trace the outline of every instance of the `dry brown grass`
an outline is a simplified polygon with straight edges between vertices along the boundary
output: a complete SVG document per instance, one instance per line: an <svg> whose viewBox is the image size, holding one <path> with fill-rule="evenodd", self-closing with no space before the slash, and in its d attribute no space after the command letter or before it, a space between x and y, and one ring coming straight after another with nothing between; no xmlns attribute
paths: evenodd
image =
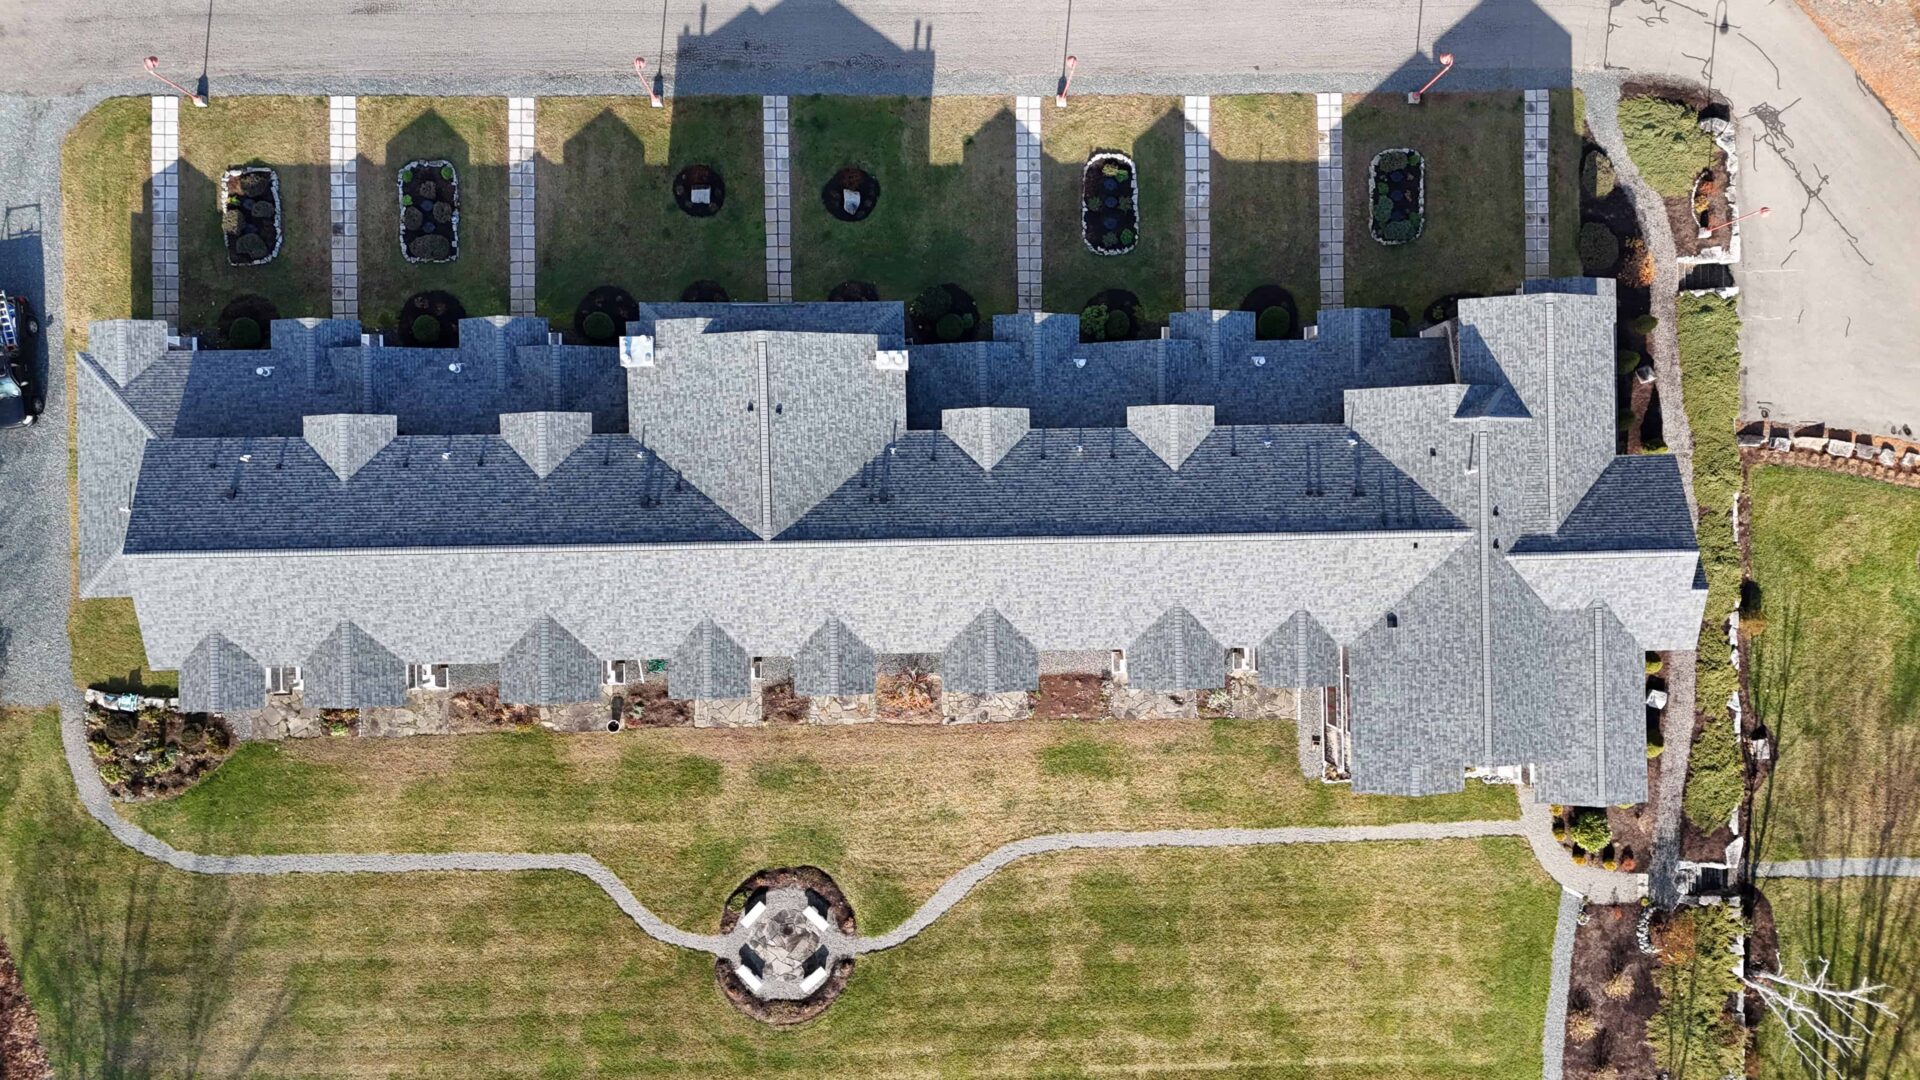
<svg viewBox="0 0 1920 1080"><path fill-rule="evenodd" d="M1135 292L1151 322L1184 307L1184 162L1183 121L1178 98L1138 96L1076 96L1067 110L1048 109L1043 128L1044 303L1047 311L1078 313L1093 295L1110 287ZM1080 195L1083 169L1089 153L1096 149L1120 150L1134 157L1138 172L1139 232L1137 247L1123 256L1098 256L1087 250L1082 236Z"/></svg>

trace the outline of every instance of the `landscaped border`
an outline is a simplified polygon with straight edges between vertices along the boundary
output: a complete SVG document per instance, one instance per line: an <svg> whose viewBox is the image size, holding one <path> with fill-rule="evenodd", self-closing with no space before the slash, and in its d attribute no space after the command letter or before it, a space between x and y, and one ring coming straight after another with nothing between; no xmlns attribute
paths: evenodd
<svg viewBox="0 0 1920 1080"><path fill-rule="evenodd" d="M1089 215L1099 212L1082 201L1082 239L1088 250L1097 255L1116 256L1130 253L1138 245L1140 224L1139 203L1139 171L1131 156L1116 150L1100 149L1090 154L1083 169L1082 184L1082 199L1105 198L1091 194L1089 189L1097 167L1100 176L1125 186L1124 204L1105 209L1123 210L1131 219L1131 224L1122 224L1115 230L1106 230L1117 234L1118 245L1096 244L1092 238L1093 228ZM1107 170L1110 166L1123 175L1108 175ZM1114 196L1117 204L1122 196Z"/></svg>
<svg viewBox="0 0 1920 1080"><path fill-rule="evenodd" d="M1393 240L1381 234L1384 226L1393 223L1380 221L1377 209L1368 216L1370 236L1378 243L1390 247L1400 246L1417 240L1424 231L1426 207L1425 202L1426 159L1415 150L1407 147L1391 147L1383 149L1374 155L1369 166L1369 189L1373 194L1375 208L1382 199L1390 200L1390 195L1379 191L1380 185L1393 183L1381 177L1381 161L1392 153L1406 156L1405 167L1413 167L1417 172L1417 185L1413 209L1406 220L1413 221L1413 231L1408 237Z"/></svg>
<svg viewBox="0 0 1920 1080"><path fill-rule="evenodd" d="M224 231L225 214L235 208L228 206L228 200L236 197L228 191L228 185L248 174L263 173L268 177L273 200L273 214L271 222L274 230L274 242L270 250L261 258L244 261L237 261L232 246L227 247L229 266L240 267L260 266L273 261L280 252L285 235L283 205L278 170L267 166L235 166L224 170L216 195Z"/></svg>
<svg viewBox="0 0 1920 1080"><path fill-rule="evenodd" d="M399 241L403 258L412 264L450 263L458 260L460 253L459 235L461 183L456 166L446 159L413 160L395 172L395 178L400 219ZM412 182L414 170L422 168L435 169L440 175L440 180L451 185L453 207L447 224L450 253L446 258L433 258L417 257L408 250L407 227L405 221L406 210L412 208L406 188L408 183Z"/></svg>

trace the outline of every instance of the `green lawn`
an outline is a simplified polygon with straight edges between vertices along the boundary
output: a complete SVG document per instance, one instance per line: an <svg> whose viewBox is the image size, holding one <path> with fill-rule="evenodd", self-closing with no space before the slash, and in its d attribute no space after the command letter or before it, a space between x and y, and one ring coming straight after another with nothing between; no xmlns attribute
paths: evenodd
<svg viewBox="0 0 1920 1080"><path fill-rule="evenodd" d="M682 926L699 924L740 879L764 865L811 861L831 868L870 924L894 925L954 871L1007 840L1056 831L1514 818L1512 789L1472 784L1461 795L1424 799L1369 797L1300 777L1293 725L1247 721L1102 723L1039 721L987 727L856 726L731 730L659 729L578 738L539 733L410 740L320 740L244 747L213 776L177 800L130 810L144 825L182 845L248 852L510 850L591 852L621 874L643 901Z"/></svg>
<svg viewBox="0 0 1920 1080"><path fill-rule="evenodd" d="M1013 99L993 97L901 98L806 96L791 99L792 250L795 300L821 300L842 281L873 283L883 300L909 300L926 287L951 282L971 293L983 316L1012 312L1016 305ZM877 179L880 195L868 219L845 223L829 215L820 192L835 173L848 166L861 168Z"/></svg>
<svg viewBox="0 0 1920 1080"><path fill-rule="evenodd" d="M1182 193L1185 181L1183 121L1178 98L1110 96L1076 97L1068 109L1047 111L1042 133L1044 307L1049 311L1078 313L1095 294L1112 287L1136 293L1149 322L1162 323L1170 312L1184 309L1185 225ZM1140 227L1137 247L1123 256L1100 256L1084 247L1080 197L1085 162L1094 149L1117 150L1131 155L1137 165Z"/></svg>
<svg viewBox="0 0 1920 1080"><path fill-rule="evenodd" d="M736 302L765 300L765 239L759 98L753 97L678 97L662 109L651 108L644 97L608 98L542 97L537 104L537 311L569 328L577 305L595 286L617 284L642 301L675 301L696 280L716 280ZM676 206L671 185L681 169L699 163L718 171L726 188L721 212L707 218L690 217Z"/></svg>
<svg viewBox="0 0 1920 1080"><path fill-rule="evenodd" d="M1296 301L1302 326L1312 323L1319 299L1318 238L1317 133L1314 96L1308 94L1223 96L1212 98L1211 293L1214 308L1237 308L1256 287L1272 284L1288 289Z"/></svg>
<svg viewBox="0 0 1920 1080"><path fill-rule="evenodd" d="M401 304L418 291L445 290L460 300L470 316L505 315L508 309L507 114L504 98L361 97L357 107L360 160L358 175L360 247L359 272L361 321L370 328L395 329ZM447 160L455 167L460 185L459 257L451 263L409 263L401 250L397 171L413 160Z"/></svg>
<svg viewBox="0 0 1920 1080"><path fill-rule="evenodd" d="M181 173L179 182L180 280L181 328L211 334L224 307L238 295L260 295L272 301L282 318L331 317L331 273L330 162L327 103L324 97L244 97L214 98L207 109L183 109L180 118ZM265 266L230 266L221 230L222 195L218 183L228 167L254 164L272 166L279 176L283 240L279 254Z"/></svg>
<svg viewBox="0 0 1920 1080"><path fill-rule="evenodd" d="M1550 92L1549 195L1550 247L1550 273L1556 277L1580 276L1583 272L1578 253L1578 231L1580 223L1579 180L1586 130L1584 91L1563 89Z"/></svg>
<svg viewBox="0 0 1920 1080"><path fill-rule="evenodd" d="M1005 869L909 945L860 960L845 995L813 1025L780 1033L738 1016L715 991L710 960L649 941L587 881L561 874L235 877L185 876L124 850L74 804L51 715L0 719L0 909L60 1075L557 1076L1081 1075L1114 1072L1379 1078L1535 1078L1558 893L1519 839L1272 849L1142 851L1044 856Z"/></svg>
<svg viewBox="0 0 1920 1080"><path fill-rule="evenodd" d="M1845 1072L1827 1075L1852 1080L1909 1080L1920 1073L1920 913L1920 880L1858 879L1823 881L1769 881L1763 886L1778 930L1783 973L1799 977L1803 964L1831 960L1830 981L1849 988L1863 984L1884 986L1878 997L1898 1014L1897 1020L1863 1015L1872 1024L1863 1053L1853 1060ZM1789 1046L1778 1023L1770 1019L1756 1031L1762 1080L1828 1080L1809 1075ZM1838 1017L1829 1013L1824 1018L1837 1025Z"/></svg>
<svg viewBox="0 0 1920 1080"><path fill-rule="evenodd" d="M1765 628L1753 650L1755 704L1781 741L1772 788L1757 799L1766 859L1824 855L1920 854L1920 823L1916 823L1913 800L1920 797L1920 583L1915 574L1915 538L1920 536L1920 491L1808 469L1768 467L1752 474L1751 564L1761 591Z"/></svg>
<svg viewBox="0 0 1920 1080"><path fill-rule="evenodd" d="M1524 271L1523 118L1519 91L1489 93L1431 93L1416 107L1397 94L1347 95L1344 126L1347 237L1345 246L1346 304L1355 307L1403 307L1419 325L1431 302L1452 294L1488 295L1510 293L1519 286ZM1371 161L1378 152L1392 148L1411 148L1426 161L1424 230L1416 240L1392 248L1373 241L1369 228L1372 198Z"/></svg>
<svg viewBox="0 0 1920 1080"><path fill-rule="evenodd" d="M75 684L118 692L135 691L170 696L177 693L177 671L154 671L146 667L146 656L132 599L116 597L75 601L68 620Z"/></svg>

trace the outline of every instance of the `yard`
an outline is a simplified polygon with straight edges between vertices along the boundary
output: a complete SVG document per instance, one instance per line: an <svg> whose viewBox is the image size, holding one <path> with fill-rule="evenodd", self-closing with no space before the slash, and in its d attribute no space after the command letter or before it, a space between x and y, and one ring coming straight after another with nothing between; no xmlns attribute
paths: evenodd
<svg viewBox="0 0 1920 1080"><path fill-rule="evenodd" d="M1898 1014L1896 1019L1878 1018L1862 1012L1871 1024L1864 1056L1842 1075L1849 1077L1902 1078L1920 1075L1920 1041L1916 1041L1915 1020L1920 1017L1920 881L1860 878L1825 881L1770 881L1763 884L1778 937L1781 972L1798 978L1805 964L1831 960L1830 981L1849 988L1865 983L1885 986L1878 997ZM1756 1037L1762 1080L1804 1080L1809 1075L1793 1053L1778 1022L1770 1019L1759 1027Z"/></svg>
<svg viewBox="0 0 1920 1080"><path fill-rule="evenodd" d="M576 308L590 290L603 285L619 286L641 301L677 301L694 281L715 281L735 301L765 300L763 191L759 99L755 97L679 97L661 109L652 109L644 98L540 97L537 120L537 311L561 326L570 327ZM704 165L718 173L725 190L719 212L696 218L677 206L673 188L676 174L691 165Z"/></svg>
<svg viewBox="0 0 1920 1080"><path fill-rule="evenodd" d="M1149 324L1163 324L1168 314L1184 307L1185 225L1182 195L1185 181L1183 121L1178 98L1101 96L1076 98L1067 110L1047 110L1042 131L1044 307L1053 312L1079 312L1102 291L1117 289L1135 293ZM1100 256L1086 248L1082 228L1082 175L1091 151L1112 149L1130 155L1137 165L1139 227L1136 248L1122 255Z"/></svg>
<svg viewBox="0 0 1920 1080"><path fill-rule="evenodd" d="M506 315L508 308L507 110L504 98L362 97L357 105L360 161L358 179L360 320L370 329L397 329L401 304L420 291L447 291L460 301L470 316ZM447 160L455 169L459 185L458 258L446 263L409 263L401 248L401 209L396 179L398 170L415 160Z"/></svg>
<svg viewBox="0 0 1920 1080"><path fill-rule="evenodd" d="M74 804L51 717L13 717L0 733L0 905L57 1070L76 1075L116 1072L133 1062L160 1075L189 1072L367 1076L569 1075L668 1072L684 1075L929 1075L1208 1071L1400 1078L1537 1077L1557 893L1519 839L1274 849L1136 851L1045 856L1008 867L912 943L859 961L845 995L814 1025L779 1033L741 1017L715 993L710 959L652 943L586 881L562 874L187 877L124 850ZM712 926L721 894L688 923ZM345 820L355 810L336 803L322 812Z"/></svg>
<svg viewBox="0 0 1920 1080"><path fill-rule="evenodd" d="M1520 285L1524 271L1523 120L1521 93L1430 93L1415 107L1400 94L1347 95L1344 125L1346 200L1346 304L1353 307L1400 307L1410 318L1408 330L1425 324L1428 306L1448 296L1509 294ZM1374 241L1368 228L1376 195L1370 166L1377 153L1392 149L1411 149L1423 157L1424 207L1421 231L1415 239L1394 247Z"/></svg>
<svg viewBox="0 0 1920 1080"><path fill-rule="evenodd" d="M1585 117L1585 95L1583 91L1560 89L1550 92L1549 195L1550 246L1550 273L1556 277L1581 276L1583 272L1578 251L1578 232L1580 224L1579 180L1587 129Z"/></svg>
<svg viewBox="0 0 1920 1080"><path fill-rule="evenodd" d="M1317 134L1314 97L1309 94L1221 96L1212 99L1211 297L1213 308L1241 308L1256 288L1275 285L1290 292L1297 306L1298 325L1312 324L1319 300L1318 237Z"/></svg>
<svg viewBox="0 0 1920 1080"><path fill-rule="evenodd" d="M801 301L820 301L844 281L866 282L885 300L907 301L929 286L954 283L973 297L983 319L1015 310L1015 196L1012 99L994 97L944 97L934 98L805 96L790 101L794 298ZM841 169L862 169L879 184L869 217L855 221L839 220L824 206L822 192Z"/></svg>
<svg viewBox="0 0 1920 1080"><path fill-rule="evenodd" d="M738 881L761 866L812 861L831 870L870 927L895 925L951 873L1006 841L1056 831L1513 818L1518 812L1512 789L1471 784L1463 795L1425 799L1364 797L1299 776L1293 725L1245 721L1059 722L945 727L877 725L638 730L607 737L530 733L405 740L322 740L246 746L209 779L177 801L133 808L135 819L182 846L248 852L508 850L590 852L621 875L645 903L680 925L699 925Z"/></svg>
<svg viewBox="0 0 1920 1080"><path fill-rule="evenodd" d="M214 98L207 109L187 108L180 112L179 244L180 248L180 325L185 332L211 335L222 324L221 311L237 297L248 295L266 298L282 318L331 317L331 266L330 169L327 101L322 97L248 97ZM251 164L268 165L278 173L283 244L274 260L258 266L230 266L220 220L225 200L218 186L226 168Z"/></svg>

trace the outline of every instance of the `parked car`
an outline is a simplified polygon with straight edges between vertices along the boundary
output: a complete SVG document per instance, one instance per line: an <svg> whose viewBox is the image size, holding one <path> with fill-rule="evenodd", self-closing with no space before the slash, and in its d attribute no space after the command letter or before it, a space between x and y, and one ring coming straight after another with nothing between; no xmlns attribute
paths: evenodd
<svg viewBox="0 0 1920 1080"><path fill-rule="evenodd" d="M40 327L36 316L26 299L0 291L0 428L29 425L35 421L39 405L33 393L31 374L32 357L31 342L38 335Z"/></svg>

